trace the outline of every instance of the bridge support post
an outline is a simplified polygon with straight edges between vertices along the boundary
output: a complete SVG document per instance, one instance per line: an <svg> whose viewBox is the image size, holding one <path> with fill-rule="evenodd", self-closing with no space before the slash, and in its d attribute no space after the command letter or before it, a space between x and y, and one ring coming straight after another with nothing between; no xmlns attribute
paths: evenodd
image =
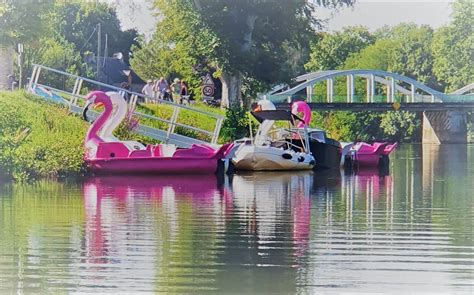
<svg viewBox="0 0 474 295"><path fill-rule="evenodd" d="M423 114L423 128L422 142L429 144L460 143L467 143L467 113L462 111L425 111Z"/></svg>
<svg viewBox="0 0 474 295"><path fill-rule="evenodd" d="M307 86L306 89L307 98L306 101L308 102L312 102L313 90L313 86L311 85L312 86Z"/></svg>
<svg viewBox="0 0 474 295"><path fill-rule="evenodd" d="M390 80L390 101L391 103L395 102L395 81L393 77L391 77Z"/></svg>
<svg viewBox="0 0 474 295"><path fill-rule="evenodd" d="M333 78L329 78L328 80L327 78L327 102L332 103L333 101L334 86L334 82Z"/></svg>
<svg viewBox="0 0 474 295"><path fill-rule="evenodd" d="M370 74L366 79L366 99L369 104L371 101L371 79Z"/></svg>
<svg viewBox="0 0 474 295"><path fill-rule="evenodd" d="M376 75L372 74L370 76L370 89L371 97L370 102L374 102L375 88L375 76Z"/></svg>
<svg viewBox="0 0 474 295"><path fill-rule="evenodd" d="M347 76L347 102L350 103L354 102L354 75L352 74L348 75Z"/></svg>

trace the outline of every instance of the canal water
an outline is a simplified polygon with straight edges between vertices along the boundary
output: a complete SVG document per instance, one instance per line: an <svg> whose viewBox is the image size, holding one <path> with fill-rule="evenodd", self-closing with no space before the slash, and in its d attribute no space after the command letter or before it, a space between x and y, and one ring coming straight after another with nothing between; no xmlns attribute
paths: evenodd
<svg viewBox="0 0 474 295"><path fill-rule="evenodd" d="M353 174L334 172L315 173L309 172L241 174L225 179L195 176L177 177L101 177L65 182L42 181L28 185L2 184L0 191L0 294L86 292L138 293L137 292L246 294L341 293L350 292L371 293L441 293L472 294L474 290L474 146L458 145L435 146L407 145L400 148L393 154L389 171L366 170Z"/></svg>

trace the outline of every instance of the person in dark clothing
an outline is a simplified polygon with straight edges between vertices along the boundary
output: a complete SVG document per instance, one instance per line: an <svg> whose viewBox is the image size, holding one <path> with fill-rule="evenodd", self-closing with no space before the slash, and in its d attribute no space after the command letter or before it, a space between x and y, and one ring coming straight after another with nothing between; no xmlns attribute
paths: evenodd
<svg viewBox="0 0 474 295"><path fill-rule="evenodd" d="M182 104L186 104L184 103L190 104L190 101L188 92L188 88L186 83L183 79L181 82L180 95L180 103Z"/></svg>
<svg viewBox="0 0 474 295"><path fill-rule="evenodd" d="M124 98L128 103L130 99L130 96L128 92L127 91L130 91L130 86L127 82L123 82L120 84L120 88L121 88L126 91L121 91L121 93Z"/></svg>

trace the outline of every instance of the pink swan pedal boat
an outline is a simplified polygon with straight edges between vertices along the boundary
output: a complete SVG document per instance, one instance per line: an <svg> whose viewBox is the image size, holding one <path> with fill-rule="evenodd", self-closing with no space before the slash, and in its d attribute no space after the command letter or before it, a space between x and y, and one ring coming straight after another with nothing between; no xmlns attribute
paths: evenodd
<svg viewBox="0 0 474 295"><path fill-rule="evenodd" d="M390 144L387 142L375 142L371 144L363 142L356 142L351 149L351 159L355 165L359 166L368 167L376 167L384 163L388 160L388 155L398 146L397 142Z"/></svg>
<svg viewBox="0 0 474 295"><path fill-rule="evenodd" d="M209 174L216 173L219 167L225 166L223 160L232 148L232 144L226 144L217 149L206 145L193 145L189 148L178 148L174 145L166 144L150 145L144 146L140 143L132 141L120 141L113 136L112 132L125 117L127 105L123 98L116 92L93 91L87 95L83 115L87 122L86 112L91 105L104 105L104 110L89 128L84 141L84 159L89 169L96 173L119 174L136 173L159 174Z"/></svg>

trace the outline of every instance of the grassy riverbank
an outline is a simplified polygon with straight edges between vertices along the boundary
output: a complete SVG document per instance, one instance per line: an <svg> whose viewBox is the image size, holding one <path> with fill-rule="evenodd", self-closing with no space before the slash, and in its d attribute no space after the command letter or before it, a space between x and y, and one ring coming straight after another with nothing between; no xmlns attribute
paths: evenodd
<svg viewBox="0 0 474 295"><path fill-rule="evenodd" d="M70 115L66 109L59 106L47 103L31 95L21 92L0 92L0 177L5 179L26 180L49 177L76 176L85 173L82 157L83 153L82 143L88 124L78 117ZM243 112L232 115L228 113L229 118L223 127L219 142L230 141L228 133L234 132L237 127L248 132L248 120ZM207 130L212 131L216 120L206 116L202 116L191 111L183 110L180 114L180 122ZM167 118L171 116L172 111L171 107L164 105L146 105L139 108L142 112ZM347 128L354 119L346 122L334 116L334 121L338 121L339 125L332 123L335 135L348 136L356 131ZM154 142L150 139L142 138L125 130L116 135L123 139L133 139L148 142ZM225 111L204 106L198 106L203 110L225 116ZM327 126L328 121L315 114L315 123ZM468 118L471 130L469 135L472 142L472 114ZM240 138L246 134L237 134ZM183 130L183 134L189 131Z"/></svg>
<svg viewBox="0 0 474 295"><path fill-rule="evenodd" d="M39 178L77 175L83 173L82 146L83 137L87 129L87 124L79 118L68 114L67 110L58 106L49 104L23 92L0 92L0 173L3 178L21 180L27 180Z"/></svg>

